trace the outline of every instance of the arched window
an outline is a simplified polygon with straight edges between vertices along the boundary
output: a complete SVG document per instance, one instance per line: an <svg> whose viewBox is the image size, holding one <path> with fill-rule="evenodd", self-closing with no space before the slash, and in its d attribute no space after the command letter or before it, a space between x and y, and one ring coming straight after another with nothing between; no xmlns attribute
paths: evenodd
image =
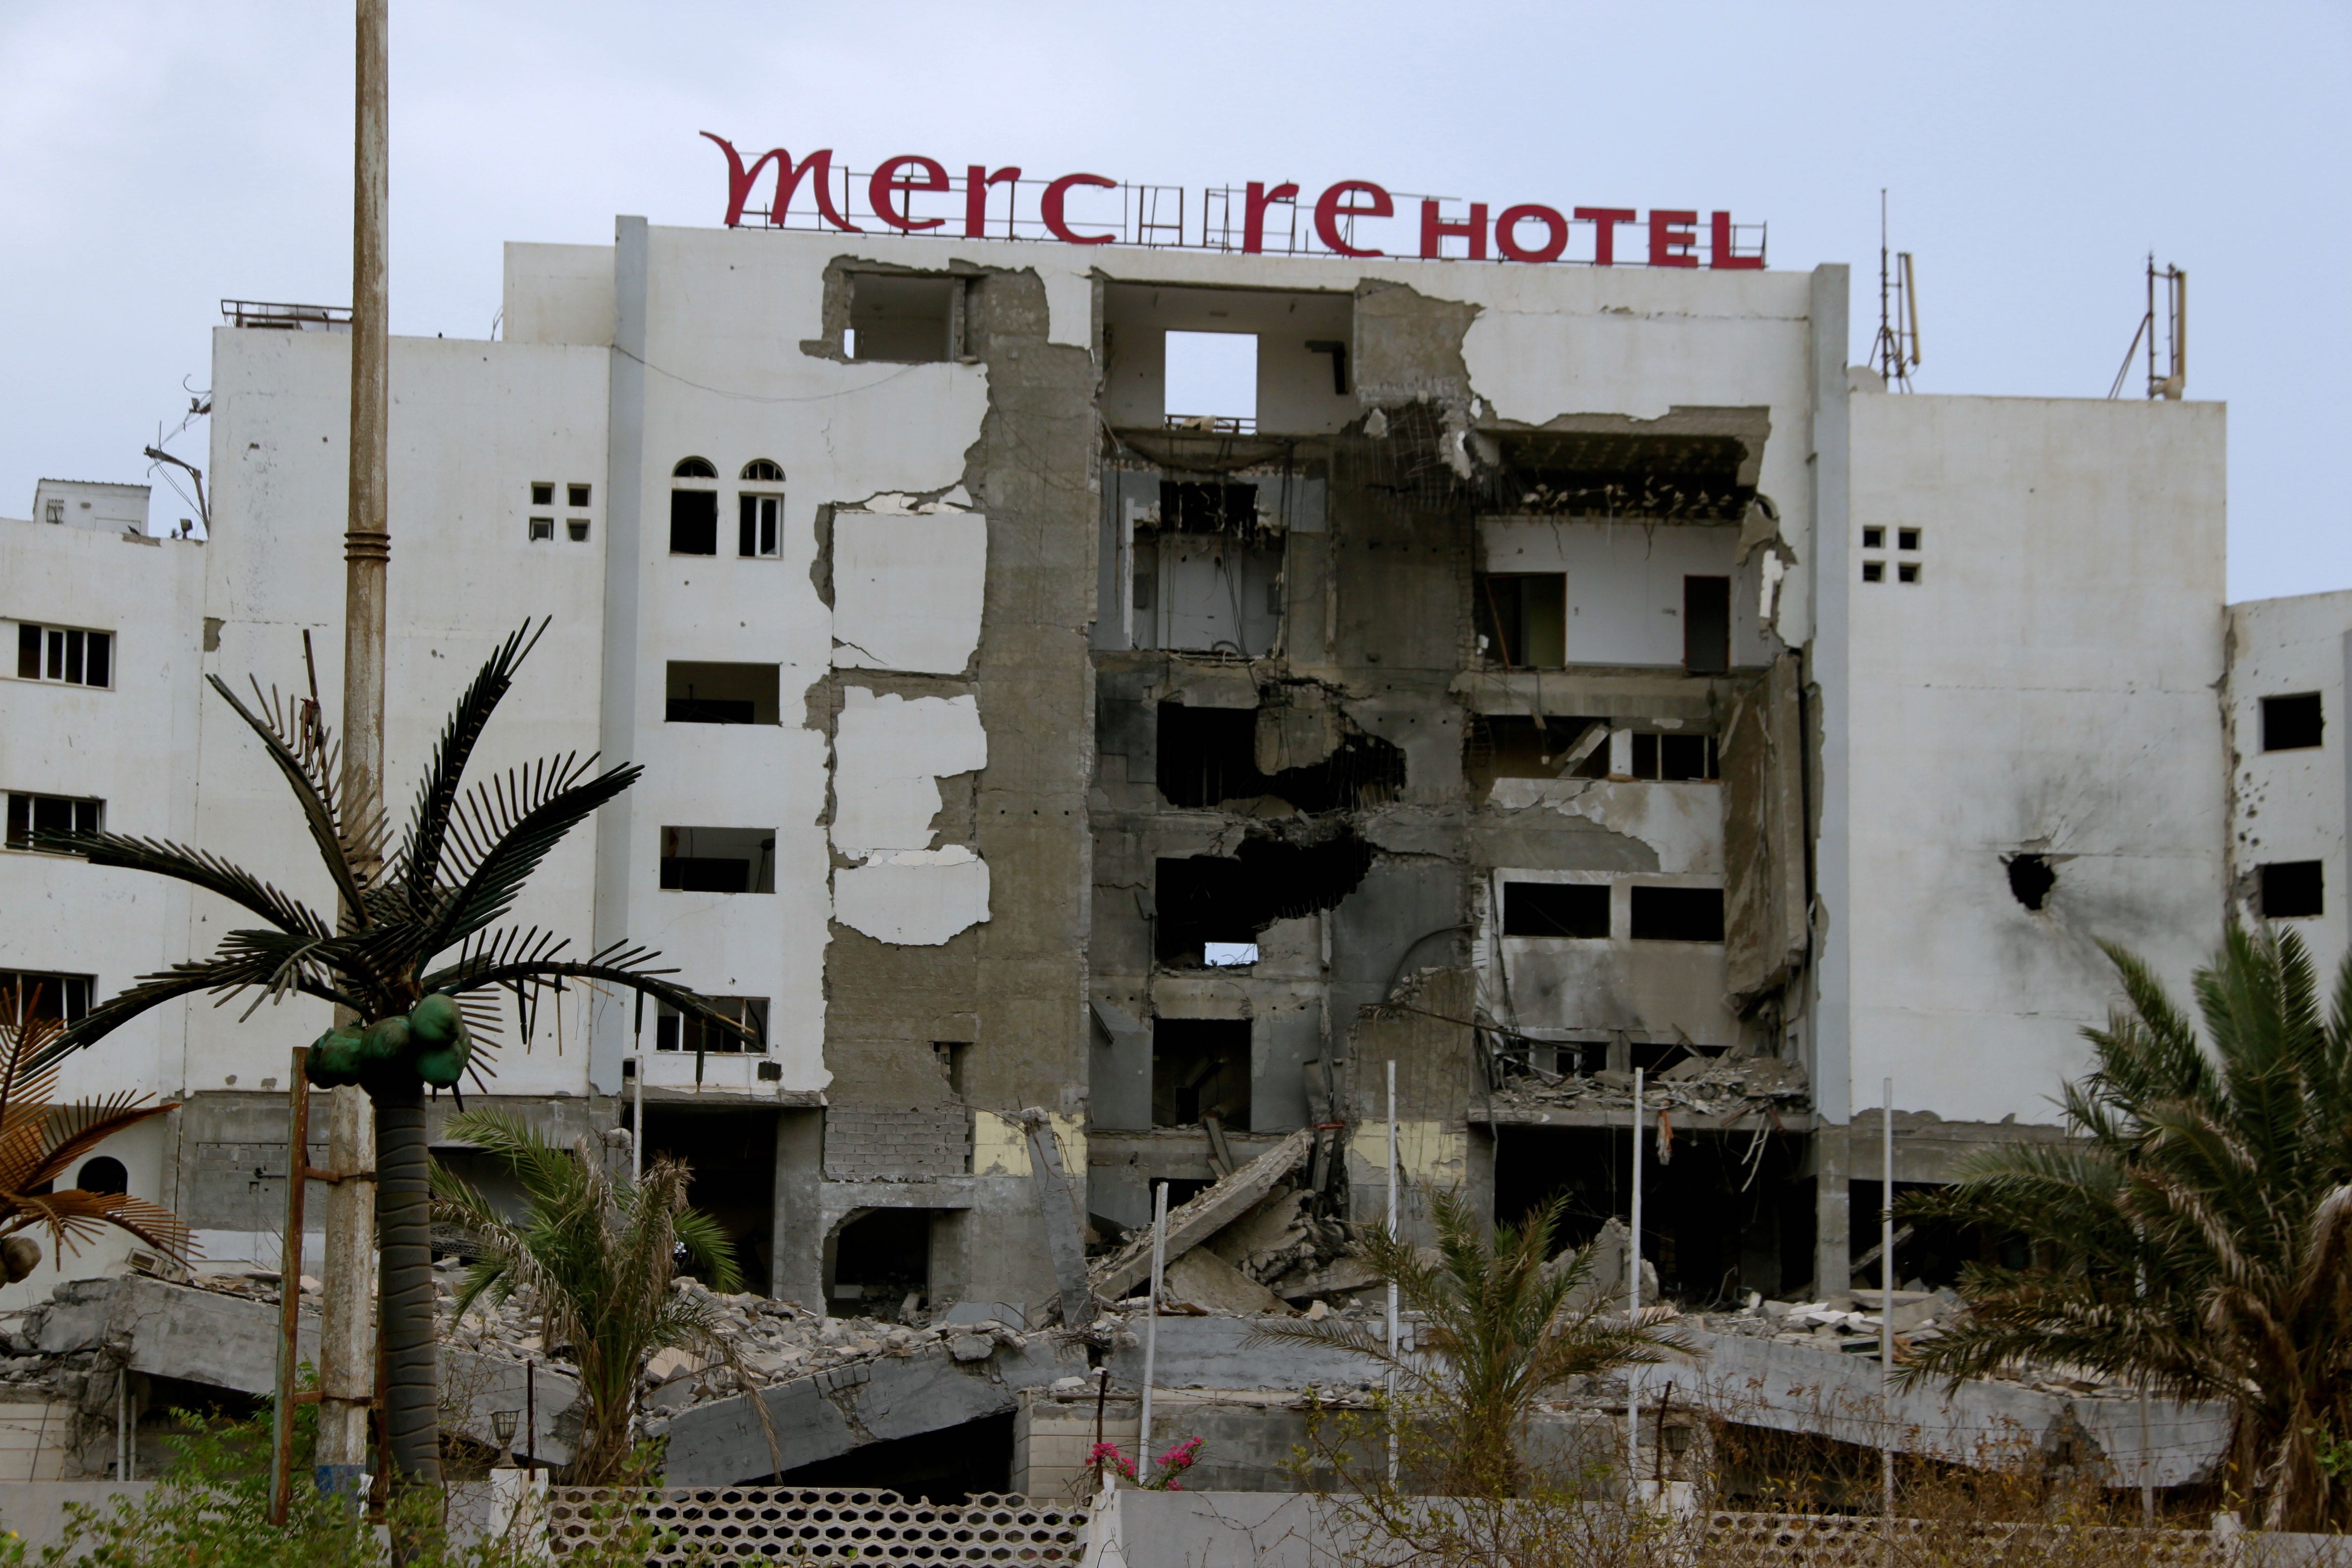
<svg viewBox="0 0 2352 1568"><path fill-rule="evenodd" d="M674 488L671 500L670 548L672 554L715 555L717 552L718 492L712 489ZM716 480L717 469L707 458L692 456L678 461L672 473L677 480Z"/></svg>
<svg viewBox="0 0 2352 1568"><path fill-rule="evenodd" d="M782 494L745 492L739 495L739 555L744 558L774 558L780 555ZM743 482L780 486L785 479L782 468L772 460L761 458L747 463L740 472Z"/></svg>
<svg viewBox="0 0 2352 1568"><path fill-rule="evenodd" d="M97 1194L119 1194L127 1193L127 1169L121 1161L110 1156L100 1155L83 1163L77 1178L77 1186L83 1191Z"/></svg>

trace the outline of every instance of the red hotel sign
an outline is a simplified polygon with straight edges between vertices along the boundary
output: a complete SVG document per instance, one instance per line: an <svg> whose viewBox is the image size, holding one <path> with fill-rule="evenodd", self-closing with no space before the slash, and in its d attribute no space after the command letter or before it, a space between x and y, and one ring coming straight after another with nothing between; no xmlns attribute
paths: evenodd
<svg viewBox="0 0 2352 1568"><path fill-rule="evenodd" d="M1645 240L1641 258L1649 266L1749 269L1764 267L1761 225L1734 225L1729 212L1668 209L1515 205L1495 211L1477 201L1449 214L1438 199L1402 197L1369 180L1337 181L1303 205L1297 184L1250 182L1242 189L1203 191L1199 238L1189 237L1181 189L1128 185L1094 173L1065 174L1049 181L1025 180L1020 168L969 164L959 181L937 160L917 154L890 157L863 178L835 168L831 148L795 161L784 148L772 149L750 161L727 139L705 132L728 160L727 226L808 226L846 232L948 233L971 239L1034 237L1087 246L1122 243L1371 258L1390 254L1369 240L1413 240L1410 203L1419 203L1418 248L1400 252L1426 259L1459 258L1537 263L1575 260L1600 266L1633 263L1624 230ZM766 207L755 205L763 174L772 179ZM1222 228L1208 216L1222 205Z"/></svg>

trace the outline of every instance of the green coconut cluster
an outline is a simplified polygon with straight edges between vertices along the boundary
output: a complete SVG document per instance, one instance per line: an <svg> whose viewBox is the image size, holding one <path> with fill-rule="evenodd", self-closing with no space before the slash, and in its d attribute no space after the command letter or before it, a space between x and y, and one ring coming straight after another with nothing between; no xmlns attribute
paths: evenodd
<svg viewBox="0 0 2352 1568"><path fill-rule="evenodd" d="M314 1087L330 1088L363 1083L370 1078L406 1066L427 1084L445 1089L456 1085L465 1069L470 1054L470 1038L458 1005L452 997L436 992L421 999L405 1016L391 1016L365 1026L344 1026L329 1030L315 1042L306 1062L306 1077Z"/></svg>

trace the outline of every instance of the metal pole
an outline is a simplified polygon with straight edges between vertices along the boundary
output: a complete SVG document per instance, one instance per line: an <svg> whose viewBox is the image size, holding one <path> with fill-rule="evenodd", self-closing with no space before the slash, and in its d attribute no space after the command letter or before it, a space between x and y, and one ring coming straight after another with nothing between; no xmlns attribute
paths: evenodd
<svg viewBox="0 0 2352 1568"><path fill-rule="evenodd" d="M1641 1239L1643 1218L1643 1121L1644 1092L1644 1069L1636 1067L1633 1096L1630 1204L1631 1222L1626 1258L1629 1328L1638 1325L1641 1304ZM1626 1368L1628 1468L1628 1504L1638 1505L1638 1367L1629 1363Z"/></svg>
<svg viewBox="0 0 2352 1568"><path fill-rule="evenodd" d="M286 1225L281 1247L279 1335L277 1352L268 1521L277 1526L285 1524L289 1505L294 1412L297 1403L298 1337L305 1202L308 1178L309 1086L305 1076L307 1047L294 1047L289 1093L289 1112Z"/></svg>
<svg viewBox="0 0 2352 1568"><path fill-rule="evenodd" d="M1135 1465L1139 1483L1147 1479L1153 1413L1153 1388L1156 1373L1156 1331L1164 1268L1168 1186L1163 1181L1156 1185L1150 1292L1146 1320L1144 1375L1140 1401L1138 1449Z"/></svg>
<svg viewBox="0 0 2352 1568"><path fill-rule="evenodd" d="M383 795L385 598L389 552L387 483L388 350L386 212L388 198L388 0L357 0L355 10L354 196L349 417L341 805L344 821L362 845L361 875L371 878L380 863L380 829ZM338 1179L330 1190L321 1307L321 1404L317 1451L320 1478L334 1485L359 1475L367 1461L367 1405L373 1398L374 1364L368 1279L374 1246L373 1185L351 1179L374 1167L373 1130L363 1090L338 1089L331 1117L328 1168Z"/></svg>
<svg viewBox="0 0 2352 1568"><path fill-rule="evenodd" d="M1396 1100L1396 1065L1392 1058L1386 1064L1387 1169L1386 1223L1391 1239L1397 1237L1399 1224L1399 1157ZM1392 1363L1387 1376L1388 1427L1388 1479L1392 1487L1397 1480L1400 1464L1398 1415L1395 1406L1398 1376ZM1385 1342L1392 1358L1397 1354L1400 1336L1398 1284L1391 1278L1386 1290Z"/></svg>
<svg viewBox="0 0 2352 1568"><path fill-rule="evenodd" d="M1894 1351L1893 1307L1895 1263L1894 1180L1892 1124L1894 1096L1892 1077L1883 1079L1882 1141L1882 1215L1879 1266L1882 1277L1882 1314L1880 1356L1880 1399L1882 1427L1882 1509L1886 1547L1891 1550L1895 1508L1895 1472L1892 1390Z"/></svg>

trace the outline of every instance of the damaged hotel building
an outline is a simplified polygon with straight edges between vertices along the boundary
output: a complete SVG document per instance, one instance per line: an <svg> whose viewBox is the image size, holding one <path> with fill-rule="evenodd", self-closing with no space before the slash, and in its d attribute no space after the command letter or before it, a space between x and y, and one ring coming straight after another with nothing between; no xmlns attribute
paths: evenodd
<svg viewBox="0 0 2352 1568"><path fill-rule="evenodd" d="M2223 607L2224 412L2214 404L1900 395L1852 367L1847 269L1503 264L744 227L672 229L623 217L611 246L509 245L500 339L393 342L390 775L413 777L461 683L526 616L552 622L488 739L484 771L552 752L642 763L645 778L551 858L518 922L656 947L761 1037L756 1049L580 991L508 1023L488 1098L566 1137L625 1123L641 1081L646 1147L693 1160L696 1199L733 1230L752 1286L834 1312L1055 1299L1057 1279L1033 1157L1084 1173L1085 1221L1101 1243L1304 1129L1314 1213L1379 1213L1390 1062L1410 1190L1458 1186L1501 1218L1565 1193L1573 1239L1622 1212L1633 1068L1654 1085L1646 1253L1685 1301L1842 1293L1875 1237L1880 1082L1895 1080L1896 1177L1935 1183L1985 1141L2046 1125L2115 990L2101 940L2134 947L2179 984L2236 907L2341 924L2343 605ZM45 481L31 521L0 524L11 846L48 819L201 844L326 902L279 780L203 676L279 688L340 690L348 337L330 311L240 306L214 335L208 539L150 538L137 489ZM325 1006L197 1003L149 1014L68 1066L62 1093L144 1088L182 1108L117 1140L121 1181L187 1216L212 1258L275 1261L284 1206L287 1053L327 1025ZM68 1013L213 943L236 912L210 896L13 848L0 858L5 984ZM1170 406L1169 333L1254 336L1255 406ZM1958 1242L1910 1237L1898 1277L1950 1279ZM2293 745L2266 752L2263 698Z"/></svg>

